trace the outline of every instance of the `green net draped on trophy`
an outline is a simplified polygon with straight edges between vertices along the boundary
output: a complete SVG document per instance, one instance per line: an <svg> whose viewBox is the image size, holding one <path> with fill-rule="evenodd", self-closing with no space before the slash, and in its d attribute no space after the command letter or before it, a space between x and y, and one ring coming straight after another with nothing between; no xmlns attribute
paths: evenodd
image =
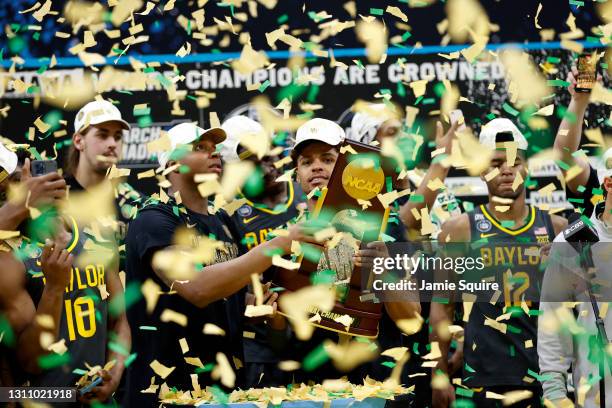
<svg viewBox="0 0 612 408"><path fill-rule="evenodd" d="M320 319L312 319L312 325L345 334L366 337L376 337L378 333L378 323L381 317L382 307L373 294L362 288L362 273L367 273L353 264L353 255L360 246L373 241L379 241L386 227L390 209L379 200L379 196L392 191L396 173L386 158L381 157L380 148L351 141L345 141L327 186L321 190L314 210L309 221L323 230L333 228L333 236L325 247L306 244L302 244L303 255L298 260L300 267L296 270L280 269L274 282L284 288L281 295L295 291L313 284L329 285L331 290L335 290L336 301L332 311L324 311L313 308L308 312L313 316L319 315Z"/></svg>

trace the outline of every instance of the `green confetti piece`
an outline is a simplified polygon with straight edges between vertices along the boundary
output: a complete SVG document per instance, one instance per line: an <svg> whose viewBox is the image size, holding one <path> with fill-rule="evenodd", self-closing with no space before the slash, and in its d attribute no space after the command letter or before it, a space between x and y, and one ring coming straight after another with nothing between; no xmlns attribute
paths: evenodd
<svg viewBox="0 0 612 408"><path fill-rule="evenodd" d="M135 106L133 110L133 115L136 116L150 115L151 111L150 107L146 107L137 109L136 108Z"/></svg>
<svg viewBox="0 0 612 408"><path fill-rule="evenodd" d="M540 380L540 376L539 374L535 372L530 369L528 369L527 372L527 374L531 376L537 380Z"/></svg>
<svg viewBox="0 0 612 408"><path fill-rule="evenodd" d="M133 353L129 355L128 358L125 359L124 365L127 367L128 367L134 362L137 357L137 353Z"/></svg>
<svg viewBox="0 0 612 408"><path fill-rule="evenodd" d="M43 370L47 370L61 366L69 363L71 359L69 352L64 353L60 355L60 354L53 353L46 355L38 357L38 363L39 367Z"/></svg>
<svg viewBox="0 0 612 408"><path fill-rule="evenodd" d="M460 387L457 387L455 392L456 394L457 395L469 398L472 398L474 393L474 391Z"/></svg>
<svg viewBox="0 0 612 408"><path fill-rule="evenodd" d="M424 196L420 194L412 194L411 196L410 194L409 200L410 202L423 203L424 201Z"/></svg>
<svg viewBox="0 0 612 408"><path fill-rule="evenodd" d="M593 195L603 195L604 193L603 189L599 188L593 188L592 191Z"/></svg>
<svg viewBox="0 0 612 408"><path fill-rule="evenodd" d="M383 233L382 232L381 237L384 243L385 242L394 242L397 240L391 236Z"/></svg>
<svg viewBox="0 0 612 408"><path fill-rule="evenodd" d="M475 406L473 401L469 399L457 399L454 403L453 407L456 408L474 408Z"/></svg>
<svg viewBox="0 0 612 408"><path fill-rule="evenodd" d="M153 331L157 331L157 327L153 326L139 326L139 330Z"/></svg>
<svg viewBox="0 0 612 408"><path fill-rule="evenodd" d="M448 298L436 297L432 297L432 301L430 302L434 303L445 304L449 304L449 300Z"/></svg>
<svg viewBox="0 0 612 408"><path fill-rule="evenodd" d="M474 373L476 372L473 368L466 363L464 364L464 368L467 372Z"/></svg>
<svg viewBox="0 0 612 408"><path fill-rule="evenodd" d="M328 361L329 357L325 350L325 349L321 343L307 355L303 360L302 367L305 371L309 372L314 370L322 365Z"/></svg>
<svg viewBox="0 0 612 408"><path fill-rule="evenodd" d="M212 394L215 401L222 404L228 404L229 400L229 398L227 394L218 386L214 385L210 387L211 394Z"/></svg>
<svg viewBox="0 0 612 408"><path fill-rule="evenodd" d="M129 350L128 350L121 344L117 342L109 342L108 347L109 349L118 353L125 356L129 356Z"/></svg>
<svg viewBox="0 0 612 408"><path fill-rule="evenodd" d="M109 303L109 313L113 316L117 316L122 313L130 307L142 297L140 286L139 282L131 282L127 284L124 295L123 297L116 297L112 299Z"/></svg>
<svg viewBox="0 0 612 408"><path fill-rule="evenodd" d="M511 228L515 226L515 222L511 220L503 220L501 223L501 225L505 228Z"/></svg>
<svg viewBox="0 0 612 408"><path fill-rule="evenodd" d="M509 353L511 357L515 357L516 355L516 351L514 345L509 345Z"/></svg>
<svg viewBox="0 0 612 408"><path fill-rule="evenodd" d="M408 30L407 32L405 32L402 36L402 41L404 42L409 39L412 35Z"/></svg>
<svg viewBox="0 0 612 408"><path fill-rule="evenodd" d="M560 87L568 87L570 84L570 82L558 79L553 79L555 80L548 80L547 83L549 86Z"/></svg>
<svg viewBox="0 0 612 408"><path fill-rule="evenodd" d="M548 63L557 64L562 61L561 60L561 59L557 57L548 56L546 60Z"/></svg>
<svg viewBox="0 0 612 408"><path fill-rule="evenodd" d="M313 85L309 87L308 93L306 97L307 101L311 103L314 103L320 91L320 86L318 85L314 85L313 83Z"/></svg>
<svg viewBox="0 0 612 408"><path fill-rule="evenodd" d="M80 376L87 374L88 372L87 370L79 369L80 368L75 368L72 372L72 373L78 375L82 375Z"/></svg>
<svg viewBox="0 0 612 408"><path fill-rule="evenodd" d="M565 162L562 160L555 160L555 163L557 163L557 167L558 166L564 170L566 171L570 169L570 165Z"/></svg>
<svg viewBox="0 0 612 408"><path fill-rule="evenodd" d="M289 17L287 14L282 14L284 15L279 16L277 20L278 25L279 24L282 24L288 21Z"/></svg>
<svg viewBox="0 0 612 408"><path fill-rule="evenodd" d="M162 73L158 74L156 78L163 87L166 88L172 85L172 81L171 81L162 74L160 74Z"/></svg>
<svg viewBox="0 0 612 408"><path fill-rule="evenodd" d="M599 37L587 36L586 39L586 41L591 43L595 43L599 44L601 42Z"/></svg>
<svg viewBox="0 0 612 408"><path fill-rule="evenodd" d="M569 3L570 5L574 5L578 7L584 6L584 2L583 1L575 0L570 0Z"/></svg>
<svg viewBox="0 0 612 408"><path fill-rule="evenodd" d="M262 93L270 86L270 82L271 81L267 80L259 86L258 90L261 94Z"/></svg>
<svg viewBox="0 0 612 408"><path fill-rule="evenodd" d="M505 102L502 107L507 113L513 116L518 116L520 112L512 107L512 106Z"/></svg>
<svg viewBox="0 0 612 408"><path fill-rule="evenodd" d="M321 256L321 249L319 249L319 248L309 244L303 243L301 246L305 258L311 261L316 263L320 260Z"/></svg>
<svg viewBox="0 0 612 408"><path fill-rule="evenodd" d="M370 8L370 14L375 15L379 15L379 16L383 15L384 10L381 8Z"/></svg>
<svg viewBox="0 0 612 408"><path fill-rule="evenodd" d="M406 95L406 90L404 85L400 82L398 82L397 85L396 93L401 97L405 97Z"/></svg>
<svg viewBox="0 0 612 408"><path fill-rule="evenodd" d="M381 365L389 368L394 368L396 365L396 363L391 361L386 361L382 363L381 364Z"/></svg>
<svg viewBox="0 0 612 408"><path fill-rule="evenodd" d="M151 117L149 116L140 116L142 117L138 117L137 123L140 128L149 127L153 122Z"/></svg>
<svg viewBox="0 0 612 408"><path fill-rule="evenodd" d="M538 316L543 314L543 311L536 309L531 309L533 310L529 310L529 316Z"/></svg>
<svg viewBox="0 0 612 408"><path fill-rule="evenodd" d="M15 345L15 336L9 321L4 315L0 315L0 344L3 344L12 347Z"/></svg>
<svg viewBox="0 0 612 408"><path fill-rule="evenodd" d="M336 280L336 272L330 269L325 269L327 270L317 271L311 275L311 281L313 285L322 284L333 284Z"/></svg>
<svg viewBox="0 0 612 408"><path fill-rule="evenodd" d="M586 187L582 185L581 185L577 187L577 191L580 193L584 193L586 191Z"/></svg>

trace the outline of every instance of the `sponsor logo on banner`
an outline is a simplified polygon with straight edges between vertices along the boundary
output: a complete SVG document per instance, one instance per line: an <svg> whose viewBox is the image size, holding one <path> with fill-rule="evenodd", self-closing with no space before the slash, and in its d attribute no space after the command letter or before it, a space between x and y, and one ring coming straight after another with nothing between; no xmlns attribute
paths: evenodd
<svg viewBox="0 0 612 408"><path fill-rule="evenodd" d="M147 167L157 166L158 162L148 150L147 144L160 138L162 130L166 130L179 122L154 122L147 126L141 127L135 123L130 123L131 129L124 131L122 150L122 155L120 165L124 167L131 167L135 165L143 165Z"/></svg>
<svg viewBox="0 0 612 408"><path fill-rule="evenodd" d="M551 208L572 208L572 204L567 201L565 191L556 190L549 195L545 194L543 195L536 191L533 191L529 194L528 203L535 206L544 206L548 205L550 209Z"/></svg>

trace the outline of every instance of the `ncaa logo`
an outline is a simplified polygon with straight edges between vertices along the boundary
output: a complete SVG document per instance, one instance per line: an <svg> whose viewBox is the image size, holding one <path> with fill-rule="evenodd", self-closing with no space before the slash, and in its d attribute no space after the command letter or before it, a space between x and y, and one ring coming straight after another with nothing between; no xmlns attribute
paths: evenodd
<svg viewBox="0 0 612 408"><path fill-rule="evenodd" d="M483 219L476 223L476 227L478 231L483 232L487 232L491 230L492 226L491 222L485 219Z"/></svg>
<svg viewBox="0 0 612 408"><path fill-rule="evenodd" d="M247 217L251 215L252 213L252 207L248 205L242 205L238 210L238 214L243 217Z"/></svg>

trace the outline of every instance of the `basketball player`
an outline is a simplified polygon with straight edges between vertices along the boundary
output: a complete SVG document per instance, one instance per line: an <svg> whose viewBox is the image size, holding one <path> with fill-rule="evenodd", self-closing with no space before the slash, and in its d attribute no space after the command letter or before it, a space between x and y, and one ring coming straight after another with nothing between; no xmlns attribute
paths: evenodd
<svg viewBox="0 0 612 408"><path fill-rule="evenodd" d="M255 166L255 178L261 171L261 191L249 194L243 192L242 197L247 201L231 216L238 229L238 237L249 250L268 240L269 231L285 226L299 215L297 205L301 200L301 189L292 182L277 182L276 179L282 175L282 168L276 168L274 164L280 157L267 155L260 159L239 143L241 138L264 134L265 130L259 123L245 116L235 116L226 120L222 125L228 137L223 143L220 152L224 165L242 160L252 161ZM281 360L278 351L269 345L286 340L286 320L279 315L268 318L267 323L249 324L245 325L245 332L252 333L253 337L243 337L246 388L259 387L282 386L292 381L288 373L280 370L277 363ZM264 281L274 280L270 270L262 275Z"/></svg>
<svg viewBox="0 0 612 408"><path fill-rule="evenodd" d="M3 263L10 272L20 274L24 277L27 291L16 294L12 303L13 310L19 310L19 317L15 325L18 338L17 356L32 386L73 387L81 375L74 374L75 369L87 369L86 364L103 367L107 362L114 361L112 368L97 372L103 379L102 383L80 398L81 403L105 402L113 395L119 383L124 367L124 361L130 348L130 335L125 312L120 310L109 314L108 308L109 302L120 303L123 298L123 289L117 273L116 257L109 255L109 263L96 262L77 265L74 261L87 247L91 248L90 237L71 218L54 215L55 209L39 217L47 217L44 228L39 228L40 238L50 240L44 247L29 237L7 243L13 252L1 252ZM45 358L56 353L70 357L53 364L44 364ZM24 166L22 178L26 181L30 176L29 168ZM21 230L32 230L26 224ZM15 255L19 253L19 261Z"/></svg>
<svg viewBox="0 0 612 408"><path fill-rule="evenodd" d="M137 209L143 201L143 197L126 182L117 183L115 179L109 180L107 174L109 170L120 158L123 134L124 130L129 130L130 126L122 117L118 108L108 101L100 99L90 102L81 108L77 114L74 123L74 132L71 145L68 154L65 180L71 192L82 192L107 183L115 189L115 199L114 203L116 211L115 222L111 231L102 231L106 235L111 235L116 242L118 249L123 247L128 224L135 217ZM124 252L120 250L120 259L119 270L124 270Z"/></svg>
<svg viewBox="0 0 612 408"><path fill-rule="evenodd" d="M128 282L148 286L147 296L162 293L153 304L143 298L127 310L134 341L134 350L138 355L127 372L125 406L149 406L157 404L157 393L140 392L160 383L159 375L165 372L164 367L174 367L162 380L180 389L187 390L192 388L194 367L185 361L184 348L178 341L184 338L189 350L188 356L198 358L203 362L224 362L227 367L237 368L232 357L241 358L242 325L241 321L244 314L244 289L251 281L252 273L262 273L272 265L271 250L278 249L290 254L292 240L315 241L303 235L299 225L290 226L288 236L280 236L263 243L246 253L240 242L235 226L226 212L219 210L214 214L208 213L208 198L201 195L194 177L197 174L222 174L222 165L215 146L227 138L222 128L203 129L191 123L181 123L168 131L171 150L158 154L160 166L170 170L167 177L171 185L167 200L151 199L151 204L144 207L130 225L127 238L127 260L126 265ZM212 247L214 252L204 265L187 265L189 279L174 278L175 266L165 267L153 260L176 254L178 249L207 248ZM210 372L199 372L197 378L202 387L219 381L212 378ZM189 248L175 242L179 232L189 234ZM221 334L202 331L206 324L221 328ZM178 321L166 317L177 313L185 317ZM154 333L147 332L153 326Z"/></svg>
<svg viewBox="0 0 612 408"><path fill-rule="evenodd" d="M438 242L443 243L468 243L487 239L490 246L500 245L502 255L507 249L513 256L497 259L498 250L494 252L493 266L485 269L488 277L493 271L497 276L518 264L517 257L518 248L526 243L550 243L568 222L562 217L551 215L526 204L526 193L524 185L512 186L519 173L524 180L527 174L525 153L528 141L509 119L497 118L484 125L480 134L480 144L494 151L488 169L481 175L487 184L489 197L488 202L472 211L451 219L444 223ZM513 312L509 320L503 322L517 328L516 332L502 333L485 324L485 316L493 320L505 313L503 299L496 303L474 302L465 330L463 385L470 387L473 392L472 400L477 407L492 407L501 406L501 401L487 397L488 391L500 394L511 391L526 389L532 391L532 397L513 405L517 407L538 406L542 392L539 383L533 378L528 382L528 370L538 373L538 360L535 344L537 339L535 314L526 315L522 309ZM441 357L433 371L434 376L439 372L447 376L449 371L447 359L449 348L448 336L439 336L440 325L453 321L454 301L451 297L449 304L431 303L430 322L433 329L429 340L440 345ZM433 387L432 401L434 407L449 407L455 399L453 385ZM506 141L518 147L514 163L508 163L509 150L504 149ZM536 264L520 265L528 273L539 273L539 256ZM487 181L484 176L492 173L496 175ZM499 203L500 198L508 208L503 208ZM474 257L482 256L478 253L473 253Z"/></svg>

